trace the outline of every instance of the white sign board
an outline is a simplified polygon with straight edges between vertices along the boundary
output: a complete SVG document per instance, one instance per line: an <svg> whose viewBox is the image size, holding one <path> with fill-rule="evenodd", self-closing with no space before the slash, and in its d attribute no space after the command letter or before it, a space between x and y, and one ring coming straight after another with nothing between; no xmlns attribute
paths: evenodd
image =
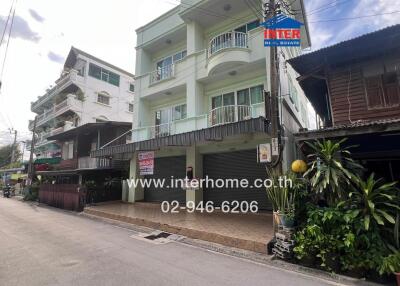
<svg viewBox="0 0 400 286"><path fill-rule="evenodd" d="M258 153L259 158L259 163L267 163L272 161L271 149L271 145L270 143L266 143L264 144L260 144L258 148L259 152Z"/></svg>
<svg viewBox="0 0 400 286"><path fill-rule="evenodd" d="M140 175L153 175L154 173L154 151L150 151L146 152L139 152L138 155L138 162Z"/></svg>
<svg viewBox="0 0 400 286"><path fill-rule="evenodd" d="M279 149L278 138L272 138L272 155L274 156L278 156L279 154Z"/></svg>

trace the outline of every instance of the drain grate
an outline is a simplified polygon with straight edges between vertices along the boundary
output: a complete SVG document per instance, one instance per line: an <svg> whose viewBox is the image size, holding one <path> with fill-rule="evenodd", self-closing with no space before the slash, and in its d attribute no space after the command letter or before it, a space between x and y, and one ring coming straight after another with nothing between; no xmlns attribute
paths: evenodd
<svg viewBox="0 0 400 286"><path fill-rule="evenodd" d="M149 235L144 237L146 239L151 240L155 240L161 238L166 238L170 236L171 236L171 234L166 232L159 232L161 233Z"/></svg>

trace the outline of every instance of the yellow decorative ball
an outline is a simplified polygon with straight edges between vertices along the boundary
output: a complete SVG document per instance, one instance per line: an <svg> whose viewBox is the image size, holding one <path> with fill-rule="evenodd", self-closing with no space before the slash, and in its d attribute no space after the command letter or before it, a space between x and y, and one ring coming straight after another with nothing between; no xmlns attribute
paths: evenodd
<svg viewBox="0 0 400 286"><path fill-rule="evenodd" d="M298 173L304 173L307 169L307 163L302 160L296 160L292 163L291 167L293 172Z"/></svg>

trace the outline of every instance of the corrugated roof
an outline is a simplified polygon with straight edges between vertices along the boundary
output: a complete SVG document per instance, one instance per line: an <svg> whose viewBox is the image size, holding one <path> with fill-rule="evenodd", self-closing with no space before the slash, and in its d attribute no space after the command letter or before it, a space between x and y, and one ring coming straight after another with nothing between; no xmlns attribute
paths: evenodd
<svg viewBox="0 0 400 286"><path fill-rule="evenodd" d="M76 134L87 131L93 131L97 129L98 128L104 128L110 126L125 127L129 127L133 124L130 122L108 121L103 122L89 123L88 123L61 133L48 137L47 140L58 140L68 138L73 136Z"/></svg>
<svg viewBox="0 0 400 286"><path fill-rule="evenodd" d="M214 141L219 141L226 137L240 134L258 132L267 133L269 124L267 120L263 117L256 118L247 120L223 125L216 126L199 130L169 136L156 138L144 141L121 145L108 147L91 152L91 157L104 157L119 154L119 155L126 154L132 154L136 151L141 150L156 150L162 147L174 146L181 147L190 146L195 143L199 142Z"/></svg>
<svg viewBox="0 0 400 286"><path fill-rule="evenodd" d="M388 49L398 47L400 44L400 24L396 24L382 29L365 34L359 36L309 53L290 59L288 61L298 73L303 74L319 66L325 62L331 64L338 62L343 62L373 54L378 54Z"/></svg>
<svg viewBox="0 0 400 286"><path fill-rule="evenodd" d="M377 127L372 132L387 132L396 130L400 131L400 118L389 118L387 119L378 120L370 121L358 121L351 124L346 124L329 127L323 129L315 130L302 131L295 134L296 137L310 137L314 136L323 138L324 136L329 134L329 137L336 134L339 138L341 136L340 131L363 131L367 128L371 128ZM388 128L392 126L394 128Z"/></svg>

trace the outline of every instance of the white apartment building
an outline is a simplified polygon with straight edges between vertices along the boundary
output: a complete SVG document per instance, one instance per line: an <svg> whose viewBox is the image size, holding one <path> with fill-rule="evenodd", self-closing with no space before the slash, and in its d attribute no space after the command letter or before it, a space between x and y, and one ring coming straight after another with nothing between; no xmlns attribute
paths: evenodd
<svg viewBox="0 0 400 286"><path fill-rule="evenodd" d="M254 179L266 177L265 165L257 163L257 145L271 142L265 110L264 91L269 92L269 48L264 47L264 28L260 26L261 18L242 0L188 0L137 30L136 65L136 87L132 139L133 143L122 146L97 151L96 156L131 156L130 178L139 178L137 155L139 151L155 150L154 178L183 178L187 167L193 167L194 177L226 178L230 177ZM279 48L280 70L280 92L281 98L280 113L284 130L284 169L294 157L294 147L291 143L291 133L308 126L307 100L296 80L297 75L285 60L300 54L301 48ZM205 188L196 191L173 188L162 190L150 187L144 190L139 186L129 190L124 198L130 202L176 200L183 203L188 200L199 201L213 201L216 206L225 200L257 200L261 209L269 209L264 188L250 190L227 188L223 189ZM297 0L291 5L297 13L296 19L306 24L302 29L302 46L307 48L310 44L302 0ZM261 1L252 1L258 7L261 11Z"/></svg>
<svg viewBox="0 0 400 286"><path fill-rule="evenodd" d="M44 95L39 97L36 101L31 103L31 111L37 114L36 129L37 138L35 146L35 153L38 158L60 158L62 153L66 156L66 152L61 152L61 147L53 141L46 140L50 136L55 135L88 123L109 121L132 122L133 114L133 103L135 91L134 75L108 63L74 47L72 47L68 55L61 75L55 82L54 86L48 89ZM32 119L29 124L29 128L32 132L34 123ZM70 145L71 153L74 148Z"/></svg>

